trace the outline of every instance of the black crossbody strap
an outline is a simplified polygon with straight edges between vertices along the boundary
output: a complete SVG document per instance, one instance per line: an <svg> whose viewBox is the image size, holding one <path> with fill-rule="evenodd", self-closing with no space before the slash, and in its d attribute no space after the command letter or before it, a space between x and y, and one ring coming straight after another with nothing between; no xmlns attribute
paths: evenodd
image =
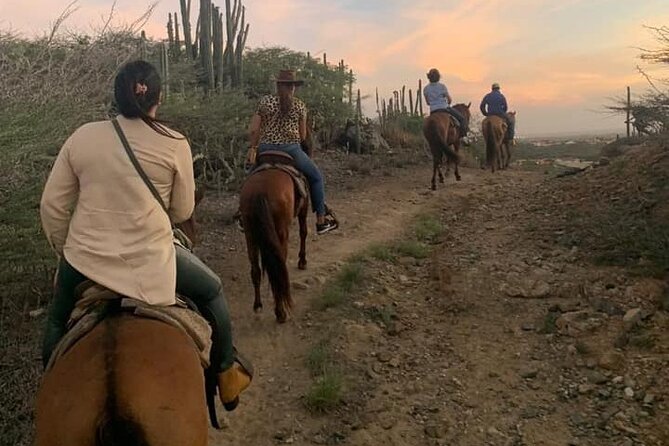
<svg viewBox="0 0 669 446"><path fill-rule="evenodd" d="M138 173L154 197L159 203L162 209L169 215L167 208L159 193L141 166L130 146L128 141L117 119L115 117L112 122L118 136L121 141L130 160Z"/></svg>

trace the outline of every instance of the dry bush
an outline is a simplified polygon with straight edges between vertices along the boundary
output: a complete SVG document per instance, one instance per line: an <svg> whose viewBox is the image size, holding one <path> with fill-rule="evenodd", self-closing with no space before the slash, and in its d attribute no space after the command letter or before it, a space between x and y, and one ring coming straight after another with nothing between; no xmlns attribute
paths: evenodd
<svg viewBox="0 0 669 446"><path fill-rule="evenodd" d="M139 55L140 47L139 31L151 14L155 5L150 7L144 15L131 24L120 26L112 26L114 11L113 7L105 23L91 35L86 35L69 32L61 32L61 27L68 17L77 10L73 2L58 18L49 34L41 38L30 40L19 37L11 33L0 33L0 102L5 104L18 103L37 105L43 105L55 101L63 101L88 106L110 102L110 85L119 66Z"/></svg>

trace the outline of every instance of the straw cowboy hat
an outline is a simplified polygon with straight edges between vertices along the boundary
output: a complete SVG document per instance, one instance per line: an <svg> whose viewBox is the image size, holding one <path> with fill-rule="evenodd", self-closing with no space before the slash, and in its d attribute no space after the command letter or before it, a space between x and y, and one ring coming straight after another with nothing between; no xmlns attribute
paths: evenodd
<svg viewBox="0 0 669 446"><path fill-rule="evenodd" d="M298 80L295 70L280 70L279 74L272 79L278 84L291 84L297 86L304 85L304 80Z"/></svg>

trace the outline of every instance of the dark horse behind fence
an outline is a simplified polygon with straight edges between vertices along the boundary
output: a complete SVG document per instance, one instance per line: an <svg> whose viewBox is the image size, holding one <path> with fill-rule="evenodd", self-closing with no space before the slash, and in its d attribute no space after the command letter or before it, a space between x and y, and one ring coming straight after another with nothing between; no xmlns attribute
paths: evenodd
<svg viewBox="0 0 669 446"><path fill-rule="evenodd" d="M257 312L262 309L260 287L263 269L267 274L274 298L276 319L280 324L286 321L292 307L292 301L289 276L287 265L289 234L293 219L297 216L299 221L300 245L298 268L305 269L307 264L305 247L307 232L307 219L309 199L300 200L296 193L294 181L290 174L281 169L268 169L253 174L244 182L240 195L240 207L242 222L245 229L248 256L251 266L251 276L254 287L255 296L253 308Z"/></svg>
<svg viewBox="0 0 669 446"><path fill-rule="evenodd" d="M492 115L485 118L482 123L482 132L486 147L486 158L485 167L490 167L493 173L497 169L502 170L508 168L510 164L511 154L511 140L509 140L507 134L508 130L508 126L504 119L499 116ZM509 120L515 122L515 112L508 112L507 116Z"/></svg>
<svg viewBox="0 0 669 446"><path fill-rule="evenodd" d="M455 177L457 181L461 180L458 167L459 163L460 135L455 119L448 112L436 112L429 115L425 120L423 128L424 135L430 147L433 159L433 174L431 182L431 186L432 190L436 190L436 177L438 173L440 183L444 183L444 177L441 171L441 167L444 155L447 158L448 166L453 164ZM467 122L469 122L471 114L469 109L472 103L468 104L457 104L452 107L462 114L465 118Z"/></svg>

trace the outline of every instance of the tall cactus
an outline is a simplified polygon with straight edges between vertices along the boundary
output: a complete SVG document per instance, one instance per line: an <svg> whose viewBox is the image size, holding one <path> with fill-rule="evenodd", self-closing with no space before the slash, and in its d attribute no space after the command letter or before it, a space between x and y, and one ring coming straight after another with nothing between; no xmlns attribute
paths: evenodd
<svg viewBox="0 0 669 446"><path fill-rule="evenodd" d="M174 53L174 34L173 21L172 14L170 13L168 14L167 31L168 35L169 49L170 53Z"/></svg>
<svg viewBox="0 0 669 446"><path fill-rule="evenodd" d="M190 21L190 14L191 0L189 0L186 4L186 0L180 0L182 22L184 38L185 52L187 58L193 58L192 39Z"/></svg>
<svg viewBox="0 0 669 446"><path fill-rule="evenodd" d="M201 0L200 5L200 52L201 64L203 72L203 77L205 92L210 93L214 88L214 71L212 53L212 7L211 0Z"/></svg>
<svg viewBox="0 0 669 446"><path fill-rule="evenodd" d="M222 17L219 7L214 7L213 12L213 62L215 77L215 85L217 89L222 87L224 76L223 44L223 26Z"/></svg>
<svg viewBox="0 0 669 446"><path fill-rule="evenodd" d="M174 56L177 60L180 56L181 52L181 44L179 24L177 13L175 11L174 16L174 29L175 33L174 52Z"/></svg>

